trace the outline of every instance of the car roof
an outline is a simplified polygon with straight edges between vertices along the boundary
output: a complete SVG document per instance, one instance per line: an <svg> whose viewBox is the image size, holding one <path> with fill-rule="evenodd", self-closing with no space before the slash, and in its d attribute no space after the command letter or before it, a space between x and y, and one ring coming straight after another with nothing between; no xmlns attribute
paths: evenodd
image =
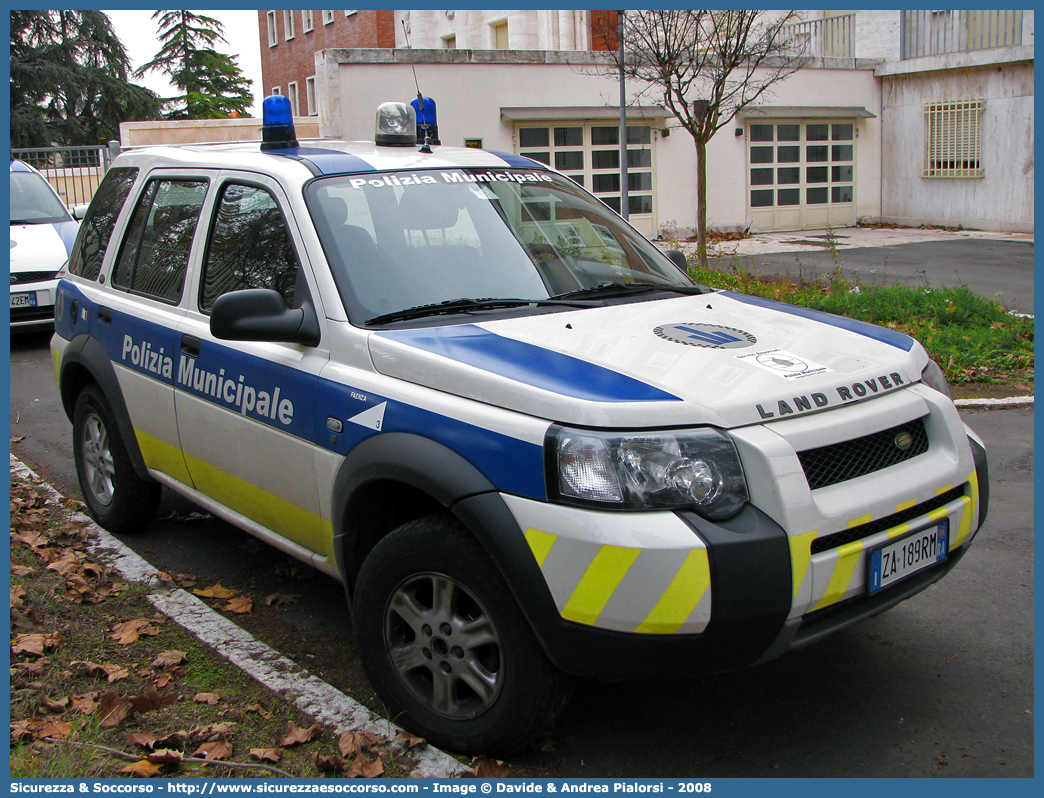
<svg viewBox="0 0 1044 798"><path fill-rule="evenodd" d="M10 163L10 172L37 172L37 170L25 163L17 159L12 157Z"/></svg>
<svg viewBox="0 0 1044 798"><path fill-rule="evenodd" d="M261 151L259 142L244 142L151 147L126 150L120 155L119 163L153 168L178 167L245 169L252 171L283 171L291 164L303 165L313 176L362 173L392 170L466 168L518 168L548 170L546 165L522 156L479 149L433 146L430 152L422 152L418 146L380 146L372 142L352 142L323 139L301 142L299 147Z"/></svg>

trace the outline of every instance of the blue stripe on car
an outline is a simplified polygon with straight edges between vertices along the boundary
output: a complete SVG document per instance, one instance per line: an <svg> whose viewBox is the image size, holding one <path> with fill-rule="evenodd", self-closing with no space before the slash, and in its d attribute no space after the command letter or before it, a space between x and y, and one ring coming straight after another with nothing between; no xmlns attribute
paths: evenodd
<svg viewBox="0 0 1044 798"><path fill-rule="evenodd" d="M483 150L486 152L502 159L509 166L517 168L534 169L539 169L543 170L547 169L547 165L524 156L489 150Z"/></svg>
<svg viewBox="0 0 1044 798"><path fill-rule="evenodd" d="M505 435L411 405L387 399L352 386L284 366L211 340L203 340L198 359L180 352L178 331L114 310L111 325L98 323L96 307L71 281L60 281L61 304L68 309L74 299L90 326L89 332L100 341L112 362L167 385L343 456L364 440L384 432L406 432L440 442L473 464L498 490L539 500L546 500L542 446ZM280 422L278 411L262 415L256 409L245 412L236 403L249 387L256 400L264 390L268 395L270 405L287 400L294 404L290 424ZM380 430L350 422L352 418L384 402L388 403ZM82 319L74 327L66 311L56 323L57 333L70 341L76 333L86 333ZM325 421L331 416L344 422L342 434L331 436Z"/></svg>
<svg viewBox="0 0 1044 798"><path fill-rule="evenodd" d="M915 341L908 336L888 328L824 312L752 296L723 291L722 294L740 302L771 310L786 313L850 331L906 351L911 351Z"/></svg>
<svg viewBox="0 0 1044 798"><path fill-rule="evenodd" d="M324 175L369 172L376 171L375 167L360 157L348 153L320 148L304 147L298 147L285 150L270 150L268 154L280 154L295 155L312 164Z"/></svg>
<svg viewBox="0 0 1044 798"><path fill-rule="evenodd" d="M626 402L681 401L678 397L646 383L573 356L495 334L474 324L445 327L383 331L377 335L445 357L529 385L565 396L597 402Z"/></svg>
<svg viewBox="0 0 1044 798"><path fill-rule="evenodd" d="M18 160L12 159L10 163L10 171L17 172L28 172L32 171L26 164Z"/></svg>

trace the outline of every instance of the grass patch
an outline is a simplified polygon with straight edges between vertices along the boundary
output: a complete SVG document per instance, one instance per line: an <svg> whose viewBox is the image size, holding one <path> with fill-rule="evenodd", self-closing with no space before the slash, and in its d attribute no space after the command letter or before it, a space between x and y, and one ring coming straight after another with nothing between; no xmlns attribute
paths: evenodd
<svg viewBox="0 0 1044 798"><path fill-rule="evenodd" d="M413 769L410 748L423 743L415 737L398 741L367 734L340 734L316 724L286 701L258 683L154 608L143 585L123 583L106 565L94 561L89 545L93 530L73 516L76 501L53 502L33 481L11 474L11 745L10 774L12 778L215 777L407 777Z"/></svg>
<svg viewBox="0 0 1044 798"><path fill-rule="evenodd" d="M951 386L1004 385L1016 390L1032 392L1034 360L1034 320L1009 315L999 303L978 295L963 286L953 287L865 286L844 277L839 265L826 280L795 279L791 277L763 277L748 269L737 259L729 268L701 270L690 260L689 276L700 284L811 308L873 323L907 334L922 343L929 354L943 369Z"/></svg>

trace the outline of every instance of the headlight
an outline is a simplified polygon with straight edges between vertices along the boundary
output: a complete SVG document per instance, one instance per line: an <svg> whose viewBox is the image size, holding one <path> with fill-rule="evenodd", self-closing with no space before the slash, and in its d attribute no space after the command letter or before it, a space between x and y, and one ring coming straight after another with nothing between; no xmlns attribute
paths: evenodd
<svg viewBox="0 0 1044 798"><path fill-rule="evenodd" d="M745 481L737 452L731 438L718 430L707 428L679 431L611 433L561 428L555 432L552 443L557 474L552 476L560 497L567 501L589 502L630 509L693 509L707 518L721 520L736 514L748 499Z"/></svg>
<svg viewBox="0 0 1044 798"><path fill-rule="evenodd" d="M952 400L952 394L944 373L939 365L929 358L928 363L922 372L921 378L924 383L935 390L945 395Z"/></svg>

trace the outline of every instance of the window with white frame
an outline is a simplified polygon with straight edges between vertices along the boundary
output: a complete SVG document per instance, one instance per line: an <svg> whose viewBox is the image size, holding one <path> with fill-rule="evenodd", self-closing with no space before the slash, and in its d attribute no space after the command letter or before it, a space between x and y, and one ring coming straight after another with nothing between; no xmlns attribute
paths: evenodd
<svg viewBox="0 0 1044 798"><path fill-rule="evenodd" d="M274 11L268 11L266 16L267 20L268 42L270 47L275 47L278 43L277 33L276 12Z"/></svg>
<svg viewBox="0 0 1044 798"><path fill-rule="evenodd" d="M299 109L298 86L297 82L295 81L288 84L288 94L291 104L292 115L295 117L299 116Z"/></svg>
<svg viewBox="0 0 1044 798"><path fill-rule="evenodd" d="M494 49L503 50L508 49L508 25L507 20L491 24L493 39L493 43Z"/></svg>
<svg viewBox="0 0 1044 798"><path fill-rule="evenodd" d="M310 10L303 10L302 13L303 27L303 31L307 33L313 31L314 27L314 20L313 16L314 12Z"/></svg>
<svg viewBox="0 0 1044 798"><path fill-rule="evenodd" d="M282 94L280 86L276 86L271 88L271 95L274 96L280 95Z"/></svg>
<svg viewBox="0 0 1044 798"><path fill-rule="evenodd" d="M334 22L334 10L322 10L322 21L324 25L328 25Z"/></svg>
<svg viewBox="0 0 1044 798"><path fill-rule="evenodd" d="M357 10L346 10L344 11L345 17L348 17L357 13Z"/></svg>
<svg viewBox="0 0 1044 798"><path fill-rule="evenodd" d="M287 10L283 12L284 22L284 36L287 41L294 39L295 34L294 30L293 11Z"/></svg>
<svg viewBox="0 0 1044 798"><path fill-rule="evenodd" d="M306 89L306 99L307 115L312 116L317 115L316 99L315 92L315 76L307 77L305 83Z"/></svg>
<svg viewBox="0 0 1044 798"><path fill-rule="evenodd" d="M924 104L924 139L925 145L922 178L983 178L985 173L981 159L981 122L985 100L959 100Z"/></svg>

